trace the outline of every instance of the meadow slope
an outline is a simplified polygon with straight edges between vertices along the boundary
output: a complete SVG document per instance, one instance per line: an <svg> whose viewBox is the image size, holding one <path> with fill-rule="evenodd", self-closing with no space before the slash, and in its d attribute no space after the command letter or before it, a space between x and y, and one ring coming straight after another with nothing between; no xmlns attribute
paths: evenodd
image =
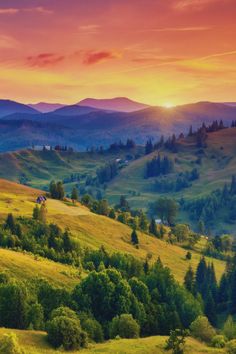
<svg viewBox="0 0 236 354"><path fill-rule="evenodd" d="M130 254L136 257L144 260L149 252L152 256L153 262L160 256L164 264L170 268L177 280L182 282L186 271L190 263L195 270L201 256L197 252L192 252L192 259L190 262L185 259L186 252L183 248L173 245L167 243L145 234L139 232L139 239L140 243L139 248L134 247L130 242L131 229L127 226L123 224L103 216L91 213L87 208L79 204L72 206L60 201L49 199L47 202L47 216L48 222L55 222L63 228L69 228L73 236L79 240L81 244L95 249L103 245L111 252L119 251ZM36 198L41 192L35 189L20 185L4 180L0 180L0 219L5 218L7 214L11 212L16 216L24 215L31 217ZM213 259L218 279L225 269L225 263L219 260ZM212 261L212 259L207 260Z"/></svg>

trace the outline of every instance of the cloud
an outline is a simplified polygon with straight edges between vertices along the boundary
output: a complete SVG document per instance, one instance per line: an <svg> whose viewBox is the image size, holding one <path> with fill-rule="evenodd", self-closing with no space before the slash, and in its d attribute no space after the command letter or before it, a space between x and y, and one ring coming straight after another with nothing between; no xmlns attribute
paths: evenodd
<svg viewBox="0 0 236 354"><path fill-rule="evenodd" d="M90 52L86 53L84 58L83 63L86 65L90 65L97 64L97 63L113 59L116 59L121 57L121 54L117 53L118 52L106 51L101 51L97 52Z"/></svg>
<svg viewBox="0 0 236 354"><path fill-rule="evenodd" d="M183 60L185 59L181 57L168 57L162 56L164 57L158 56L139 56L141 57L133 58L132 60L133 62L140 63L146 63L151 62L149 63L154 63L162 65L168 64L176 62Z"/></svg>
<svg viewBox="0 0 236 354"><path fill-rule="evenodd" d="M13 15L19 12L20 10L16 8L0 8L0 15L8 14L9 15Z"/></svg>
<svg viewBox="0 0 236 354"><path fill-rule="evenodd" d="M14 15L20 13L25 13L29 12L31 13L48 14L52 14L53 12L53 11L40 6L36 7L28 8L21 8L23 9L17 8L0 8L0 15Z"/></svg>
<svg viewBox="0 0 236 354"><path fill-rule="evenodd" d="M232 0L179 0L174 4L174 8L181 10L201 10L205 8L207 6L216 3L221 2L227 2Z"/></svg>
<svg viewBox="0 0 236 354"><path fill-rule="evenodd" d="M191 27L174 27L156 28L143 30L142 32L184 32L201 31L205 31L211 29L211 27L203 26L193 26Z"/></svg>
<svg viewBox="0 0 236 354"><path fill-rule="evenodd" d="M94 24L89 24L87 25L83 25L79 27L79 31L86 34L95 34L99 33L99 31L101 27L100 25Z"/></svg>
<svg viewBox="0 0 236 354"><path fill-rule="evenodd" d="M65 56L61 55L58 55L54 53L41 53L41 54L34 56L28 56L27 59L27 64L32 67L38 67L42 68L43 67L52 66L56 65L61 62L65 59Z"/></svg>
<svg viewBox="0 0 236 354"><path fill-rule="evenodd" d="M0 48L6 48L4 49L15 48L19 43L17 41L17 40L10 36L6 35L4 35L0 34Z"/></svg>

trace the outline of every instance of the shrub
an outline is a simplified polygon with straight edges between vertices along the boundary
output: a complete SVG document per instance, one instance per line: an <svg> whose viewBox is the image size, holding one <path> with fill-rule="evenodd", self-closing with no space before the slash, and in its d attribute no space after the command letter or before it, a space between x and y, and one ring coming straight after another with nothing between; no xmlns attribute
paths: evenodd
<svg viewBox="0 0 236 354"><path fill-rule="evenodd" d="M119 336L122 338L138 338L139 336L140 331L140 327L138 323L133 318L131 314L122 314L121 316L117 316L113 318L111 323L110 326L110 337L112 338L116 338L114 337Z"/></svg>
<svg viewBox="0 0 236 354"><path fill-rule="evenodd" d="M224 335L226 336L228 340L231 340L236 338L236 325L233 320L232 316L229 315L224 325L223 330Z"/></svg>
<svg viewBox="0 0 236 354"><path fill-rule="evenodd" d="M191 332L194 337L206 342L211 342L215 334L215 330L214 329L209 322L206 316L199 316L191 323L190 328Z"/></svg>
<svg viewBox="0 0 236 354"><path fill-rule="evenodd" d="M51 320L55 318L56 317L60 316L64 316L70 318L75 319L79 321L79 319L76 313L71 309L65 306L60 306L52 311L50 316Z"/></svg>
<svg viewBox="0 0 236 354"><path fill-rule="evenodd" d="M57 316L52 319L47 325L48 341L56 348L63 346L65 350L74 350L82 348L87 346L87 333L81 329L79 320L72 318L64 316Z"/></svg>
<svg viewBox="0 0 236 354"><path fill-rule="evenodd" d="M90 339L96 342L103 342L104 340L103 330L99 322L94 319L88 318L82 322L82 327L87 333Z"/></svg>
<svg viewBox="0 0 236 354"><path fill-rule="evenodd" d="M17 337L14 333L9 333L11 334L6 334L1 338L0 343L0 354L24 354L24 352L20 347Z"/></svg>
<svg viewBox="0 0 236 354"><path fill-rule="evenodd" d="M226 343L226 339L225 336L221 335L217 335L213 337L212 342L212 346L216 348L224 348Z"/></svg>
<svg viewBox="0 0 236 354"><path fill-rule="evenodd" d="M236 354L236 341L235 339L230 341L229 341L226 346L226 352L229 354Z"/></svg>
<svg viewBox="0 0 236 354"><path fill-rule="evenodd" d="M170 331L170 336L166 342L165 350L171 350L172 348L172 353L175 354L182 354L184 353L185 339L189 332L188 330L184 330L184 331L176 329L177 330L174 330Z"/></svg>

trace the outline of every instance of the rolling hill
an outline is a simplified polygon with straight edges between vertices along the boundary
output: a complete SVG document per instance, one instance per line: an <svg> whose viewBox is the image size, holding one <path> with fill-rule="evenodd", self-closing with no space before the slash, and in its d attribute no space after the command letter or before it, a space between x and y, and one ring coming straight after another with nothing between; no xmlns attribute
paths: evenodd
<svg viewBox="0 0 236 354"><path fill-rule="evenodd" d="M96 249L103 245L111 252L123 252L144 260L149 252L152 256L153 262L160 256L164 264L170 268L177 280L182 281L189 264L185 258L186 250L178 246L169 244L156 238L147 235L140 232L139 237L140 242L139 248L135 248L130 242L130 238L131 230L128 226L111 219L107 217L98 215L91 212L85 207L79 204L76 206L71 206L66 203L56 200L48 199L47 204L47 218L48 222L53 222L59 225L63 229L69 227L73 237L80 241L81 245ZM24 215L30 217L35 204L35 200L40 191L4 180L0 180L0 219L5 218L7 214L11 212L16 216ZM219 278L223 272L225 267L225 263L219 260L214 260L217 276ZM193 251L191 263L194 269L198 263L201 255Z"/></svg>
<svg viewBox="0 0 236 354"><path fill-rule="evenodd" d="M28 106L14 101L8 100L0 100L0 118L1 118L8 115L16 113L34 114L39 113L36 109L33 108Z"/></svg>
<svg viewBox="0 0 236 354"><path fill-rule="evenodd" d="M50 103L44 102L41 102L33 104L28 104L28 106L42 113L46 113L55 111L55 110L63 107L66 106L66 105L58 103Z"/></svg>

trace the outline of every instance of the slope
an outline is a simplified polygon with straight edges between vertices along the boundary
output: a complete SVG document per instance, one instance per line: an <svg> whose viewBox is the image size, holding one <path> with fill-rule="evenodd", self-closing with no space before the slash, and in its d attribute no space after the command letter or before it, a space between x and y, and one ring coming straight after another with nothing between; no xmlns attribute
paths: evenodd
<svg viewBox="0 0 236 354"><path fill-rule="evenodd" d="M102 353L113 354L111 353L123 354L127 353L134 354L152 354L157 353L162 354L166 353L164 347L167 337L159 336L155 336L151 337L134 339L122 339L109 341L99 344L90 344L88 349L85 349L72 352L76 354L89 354ZM17 330L1 328L0 331L0 339L4 334L15 333L18 338L20 344L27 354L57 354L59 350L55 350L50 347L46 340L46 333L44 332L25 330ZM216 354L225 353L224 349L217 349L209 347L202 343L192 338L188 338L186 345L186 353L191 354L215 353ZM66 353L66 352L60 349L60 353Z"/></svg>
<svg viewBox="0 0 236 354"><path fill-rule="evenodd" d="M93 248L98 248L103 244L110 252L116 252L118 251L130 254L138 258L145 259L148 252L152 255L153 262L160 256L164 264L171 269L177 280L182 281L188 267L190 263L185 260L186 251L178 246L172 245L145 234L139 233L139 248L135 248L130 242L131 229L127 226L123 224L103 216L91 213L88 209L79 204L76 206L71 206L63 202L49 199L47 202L47 209L48 213L47 217L48 221L56 223L63 228L69 227L73 236L79 240L81 244ZM38 190L33 189L4 180L0 180L0 218L6 217L7 213L11 212L15 215L31 216L35 201L36 196L40 193ZM223 272L225 266L224 262L218 260L214 260L217 275L218 279ZM200 258L200 254L193 252L191 263L195 270Z"/></svg>

